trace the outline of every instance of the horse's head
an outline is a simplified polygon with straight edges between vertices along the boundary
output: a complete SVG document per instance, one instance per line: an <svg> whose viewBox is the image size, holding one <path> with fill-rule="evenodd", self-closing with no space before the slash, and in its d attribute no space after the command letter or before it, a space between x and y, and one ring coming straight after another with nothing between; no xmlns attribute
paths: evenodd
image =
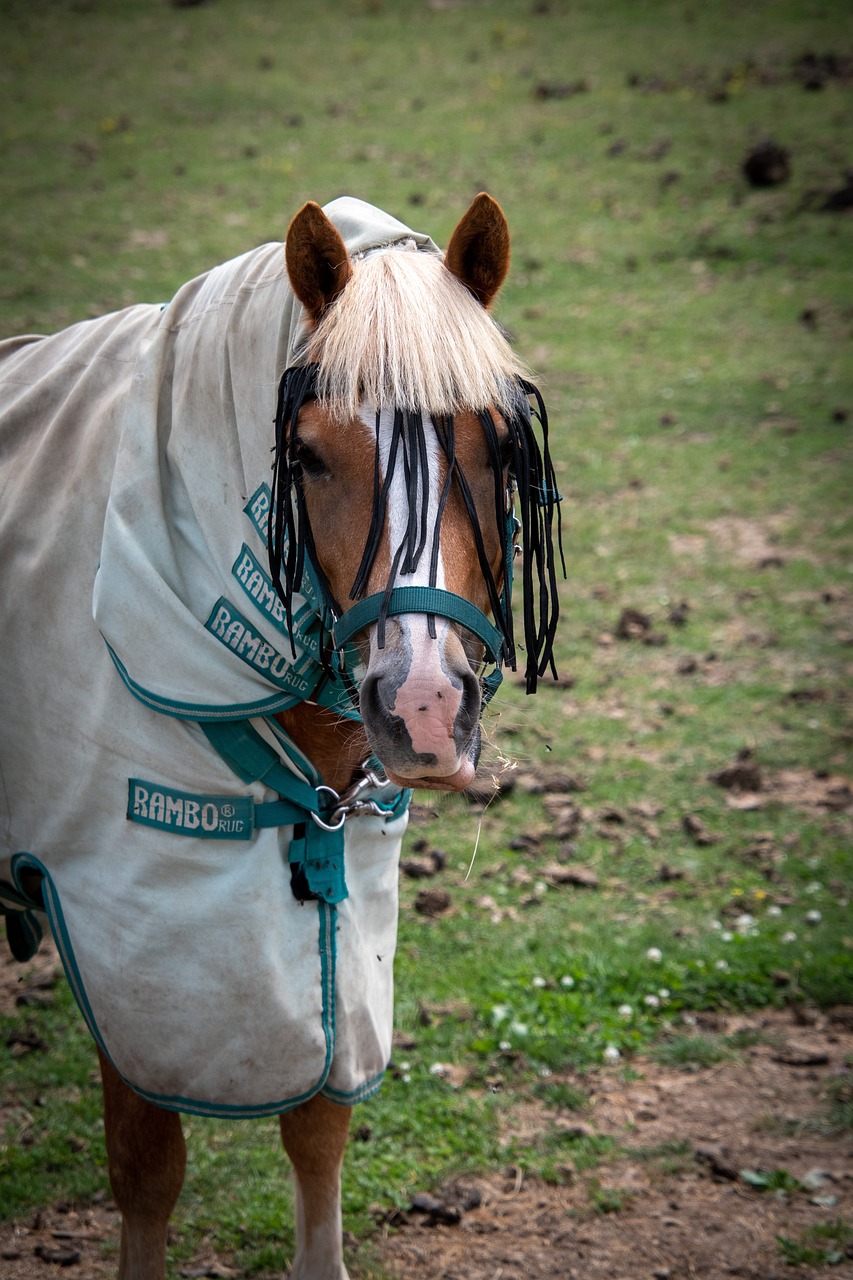
<svg viewBox="0 0 853 1280"><path fill-rule="evenodd" d="M305 557L335 618L334 645L353 639L362 660L355 674L360 710L371 747L395 783L456 791L471 782L479 755L483 657L515 664L509 589L516 524L512 502L517 489L524 537L524 578L528 594L536 574L540 595L538 607L529 597L525 613L528 689L549 663L556 611L550 525L556 497L547 446L543 457L533 435L525 372L487 311L509 268L509 235L503 212L489 196L480 195L456 228L445 256L417 251L411 242L351 259L337 230L316 205L306 205L289 227L286 250L289 279L313 326L304 362L283 378L278 417L276 493L270 540L271 561L286 604L301 581Z"/></svg>

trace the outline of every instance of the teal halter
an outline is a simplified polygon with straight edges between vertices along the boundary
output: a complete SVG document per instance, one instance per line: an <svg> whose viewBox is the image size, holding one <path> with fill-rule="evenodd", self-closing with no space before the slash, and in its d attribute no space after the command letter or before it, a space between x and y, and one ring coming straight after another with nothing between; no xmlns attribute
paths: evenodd
<svg viewBox="0 0 853 1280"><path fill-rule="evenodd" d="M480 638L485 645L488 658L495 663L500 663L504 644L503 636L482 611L465 598L442 589L423 586L395 587L390 593L378 592L359 601L336 621L332 629L332 638L335 649L342 648L357 632L377 621L381 614L392 616L407 613L420 613L437 615L461 624Z"/></svg>
<svg viewBox="0 0 853 1280"><path fill-rule="evenodd" d="M380 617L416 613L439 616L461 625L478 637L484 644L486 660L494 664L494 670L482 679L484 701L489 702L503 681L501 667L506 655L506 642L503 634L479 608L460 595L439 588L424 586L395 587L389 592L378 592L360 600L336 620L331 629L333 647L340 653L357 633L376 622ZM507 611L511 606L514 549L519 523L511 506L507 515L505 552L504 585L501 597L502 608Z"/></svg>

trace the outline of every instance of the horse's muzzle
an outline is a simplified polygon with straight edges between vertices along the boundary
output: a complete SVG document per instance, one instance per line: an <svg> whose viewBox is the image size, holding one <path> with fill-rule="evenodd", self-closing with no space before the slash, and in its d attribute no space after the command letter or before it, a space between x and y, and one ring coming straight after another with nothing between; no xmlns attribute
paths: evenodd
<svg viewBox="0 0 853 1280"><path fill-rule="evenodd" d="M431 640L426 651L419 645L418 661L414 659L411 643L394 643L381 650L373 649L370 665L361 687L360 708L370 745L389 777L399 785L458 791L472 782L480 750L480 718L482 703L478 678L466 660L461 645L451 662L437 641ZM405 634L401 627L395 640L401 641Z"/></svg>

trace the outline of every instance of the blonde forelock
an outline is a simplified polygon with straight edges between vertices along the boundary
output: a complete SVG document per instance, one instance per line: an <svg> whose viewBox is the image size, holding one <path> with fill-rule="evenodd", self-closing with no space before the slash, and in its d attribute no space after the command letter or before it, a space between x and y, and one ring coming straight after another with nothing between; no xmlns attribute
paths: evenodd
<svg viewBox="0 0 853 1280"><path fill-rule="evenodd" d="M352 417L364 401L377 409L395 408L437 416L510 403L515 377L530 377L525 365L515 356L501 330L468 291L444 266L438 254L391 248L353 261L353 274L340 297L325 314L310 337L306 354L308 361L317 364L319 401L338 418Z"/></svg>

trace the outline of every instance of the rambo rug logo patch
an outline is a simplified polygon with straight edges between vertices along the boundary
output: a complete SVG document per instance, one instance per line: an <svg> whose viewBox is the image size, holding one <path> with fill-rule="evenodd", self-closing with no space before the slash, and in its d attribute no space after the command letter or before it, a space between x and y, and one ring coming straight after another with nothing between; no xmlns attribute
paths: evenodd
<svg viewBox="0 0 853 1280"><path fill-rule="evenodd" d="M151 827L197 838L238 840L251 838L254 828L254 801L249 797L216 796L188 793L138 779L129 779L127 816L129 820Z"/></svg>

